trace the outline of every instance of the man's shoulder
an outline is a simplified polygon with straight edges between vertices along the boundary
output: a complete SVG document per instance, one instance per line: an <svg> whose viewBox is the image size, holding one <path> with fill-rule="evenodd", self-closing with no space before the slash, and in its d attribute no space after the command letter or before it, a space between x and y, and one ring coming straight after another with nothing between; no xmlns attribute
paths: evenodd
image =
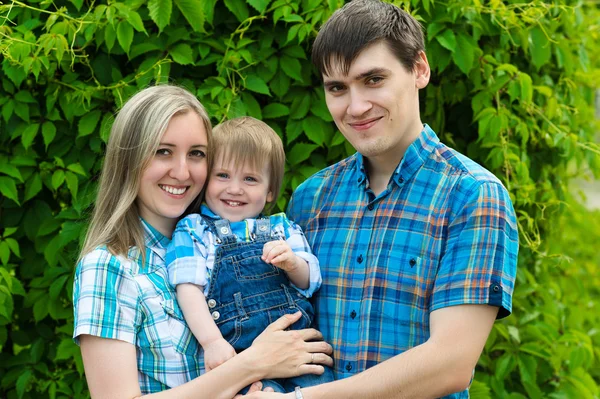
<svg viewBox="0 0 600 399"><path fill-rule="evenodd" d="M317 190L325 184L331 184L339 181L347 177L347 174L356 168L356 162L357 154L354 154L332 165L325 168L314 174L298 186L295 192L302 192L305 190Z"/></svg>
<svg viewBox="0 0 600 399"><path fill-rule="evenodd" d="M462 184L471 184L476 186L489 183L502 185L501 181L491 172L470 158L459 152L449 147L442 143L439 143L433 152L430 161L439 165L447 174L456 176Z"/></svg>

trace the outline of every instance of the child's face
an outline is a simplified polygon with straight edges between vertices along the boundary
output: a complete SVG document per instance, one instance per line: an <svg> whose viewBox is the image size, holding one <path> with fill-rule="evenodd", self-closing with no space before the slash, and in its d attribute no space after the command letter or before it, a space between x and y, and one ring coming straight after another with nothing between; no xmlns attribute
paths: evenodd
<svg viewBox="0 0 600 399"><path fill-rule="evenodd" d="M217 159L214 163L208 182L205 196L207 204L212 211L221 217L231 222L235 222L250 218L255 218L261 213L267 203L273 200L271 191L269 191L269 166L266 161L261 170L255 170L248 165L236 165Z"/></svg>

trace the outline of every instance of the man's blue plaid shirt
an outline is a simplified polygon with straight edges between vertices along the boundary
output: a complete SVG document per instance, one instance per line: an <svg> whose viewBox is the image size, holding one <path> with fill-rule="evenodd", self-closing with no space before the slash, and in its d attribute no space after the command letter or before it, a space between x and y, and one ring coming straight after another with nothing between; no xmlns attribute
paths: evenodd
<svg viewBox="0 0 600 399"><path fill-rule="evenodd" d="M377 198L369 188L362 155L356 154L316 174L298 187L288 207L288 216L302 228L314 253L320 261L323 281L315 300L316 321L326 340L333 345L336 379L348 377L425 342L429 337L429 314L436 309L463 304L487 304L500 307L498 318L511 313L518 248L517 222L509 194L496 177L476 163L441 143L433 131L426 124L421 134L407 150L386 189ZM453 398L468 398L467 391L449 396Z"/></svg>

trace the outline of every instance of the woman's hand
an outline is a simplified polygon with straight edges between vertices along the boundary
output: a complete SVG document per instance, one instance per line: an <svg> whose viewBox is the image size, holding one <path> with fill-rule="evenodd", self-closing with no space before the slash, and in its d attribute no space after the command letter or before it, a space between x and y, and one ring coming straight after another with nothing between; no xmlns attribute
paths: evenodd
<svg viewBox="0 0 600 399"><path fill-rule="evenodd" d="M251 347L239 355L252 356L251 363L262 369L263 378L285 378L305 374L321 374L325 371L323 365L332 366L333 360L330 355L332 354L332 347L322 340L322 334L314 329L292 330L285 330L301 317L301 312L283 316L268 326L254 341Z"/></svg>

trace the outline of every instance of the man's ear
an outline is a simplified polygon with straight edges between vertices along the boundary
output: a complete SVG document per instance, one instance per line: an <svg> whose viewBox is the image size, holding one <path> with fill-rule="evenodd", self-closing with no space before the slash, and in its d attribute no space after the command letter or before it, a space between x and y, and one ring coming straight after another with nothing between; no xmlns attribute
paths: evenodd
<svg viewBox="0 0 600 399"><path fill-rule="evenodd" d="M417 58L414 69L415 75L416 81L415 79L416 88L419 89L425 88L429 82L431 73L427 57L424 51L420 51Z"/></svg>

